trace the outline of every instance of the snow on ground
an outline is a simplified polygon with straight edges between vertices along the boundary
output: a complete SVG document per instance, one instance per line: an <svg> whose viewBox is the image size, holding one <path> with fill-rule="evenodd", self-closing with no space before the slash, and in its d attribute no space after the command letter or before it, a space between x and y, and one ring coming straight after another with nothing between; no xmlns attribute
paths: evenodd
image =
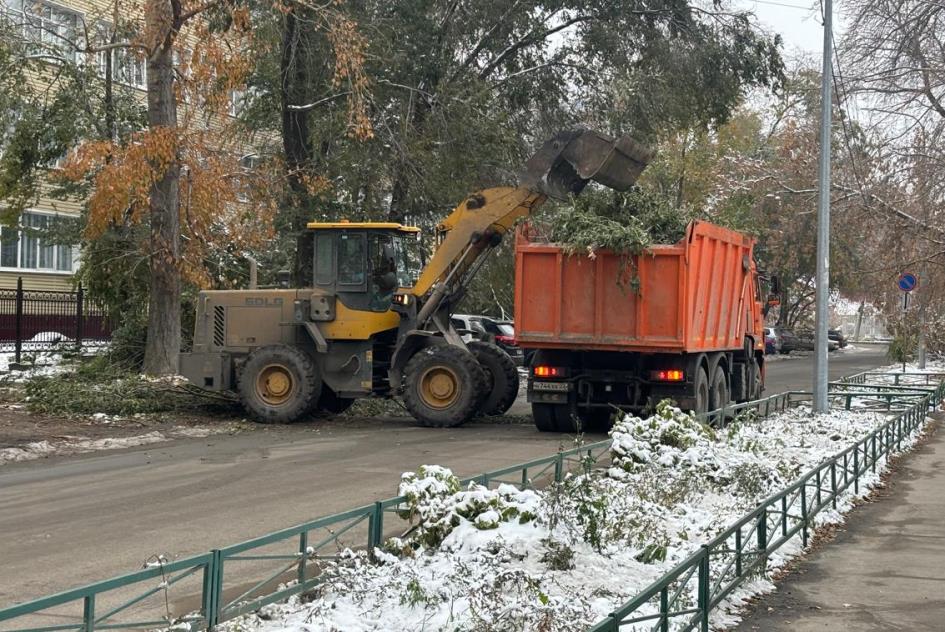
<svg viewBox="0 0 945 632"><path fill-rule="evenodd" d="M881 413L857 410L816 415L803 406L763 420L740 419L722 431L705 428L688 415L667 405L647 420L628 416L613 429L610 470L592 470L541 491L521 491L506 484L494 490L473 484L465 490L447 468L429 465L404 475L399 492L409 499L400 512L417 524L404 538L387 541L376 565L363 552L343 551L340 561L324 562L324 581L313 598L274 605L220 626L232 632L403 630L476 630L481 632L515 630L585 630L654 581L772 493L867 434L886 419ZM712 616L713 627L729 626L738 620L737 607L750 596L773 588L768 575L745 583ZM834 509L818 514L816 525L840 522L855 499L851 488ZM774 554L768 572L801 552L799 537ZM861 496L879 481L878 475L869 475L860 483Z"/></svg>
<svg viewBox="0 0 945 632"><path fill-rule="evenodd" d="M53 456L71 455L106 450L123 449L164 442L180 438L196 438L209 436L217 431L208 428L177 427L165 432L156 431L134 436L93 439L80 436L61 436L51 440L44 440L27 443L16 447L0 448L0 466L8 463L26 461ZM107 416L100 413L92 416L98 420L107 422Z"/></svg>

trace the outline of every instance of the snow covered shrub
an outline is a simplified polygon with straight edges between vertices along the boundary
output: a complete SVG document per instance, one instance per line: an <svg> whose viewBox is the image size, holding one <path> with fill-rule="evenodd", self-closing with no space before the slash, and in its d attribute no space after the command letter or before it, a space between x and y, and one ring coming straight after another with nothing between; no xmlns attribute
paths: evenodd
<svg viewBox="0 0 945 632"><path fill-rule="evenodd" d="M497 529L502 522L529 523L535 519L539 496L531 490L519 490L512 485L502 484L495 490L473 483L465 490L461 491L459 480L449 469L438 466L424 465L415 473L404 473L398 493L407 499L398 512L403 519L418 521L413 535L408 541L389 541L385 551L401 555L421 547L432 548L440 546L453 530L467 522L480 530Z"/></svg>
<svg viewBox="0 0 945 632"><path fill-rule="evenodd" d="M439 516L443 514L447 499L460 490L460 481L449 469L436 465L422 465L416 473L410 472L402 474L398 494L406 498L406 503L402 505L398 513L404 520L412 520L416 518L426 522L431 516Z"/></svg>
<svg viewBox="0 0 945 632"><path fill-rule="evenodd" d="M570 570L574 568L574 549L566 543L550 538L546 538L541 541L545 548L545 551L541 558L541 562L547 565L550 570L561 571Z"/></svg>
<svg viewBox="0 0 945 632"><path fill-rule="evenodd" d="M719 480L720 487L731 486L731 492L739 497L759 502L777 490L786 486L787 481L782 478L775 465L753 461L744 461L731 467L728 472L728 476Z"/></svg>
<svg viewBox="0 0 945 632"><path fill-rule="evenodd" d="M542 590L541 580L523 569L499 567L491 578L474 585L469 594L469 627L457 628L477 632L507 632L511 630L556 631L582 631L587 628L584 623L589 617L580 600L555 598L551 597Z"/></svg>
<svg viewBox="0 0 945 632"><path fill-rule="evenodd" d="M713 440L715 436L712 430L689 414L672 405L669 400L664 400L657 405L655 414L645 419L630 415L615 424L610 434L613 440L611 450L614 467L617 471L633 472L643 465L654 462L665 467L672 467L678 464L685 450L694 446L701 441Z"/></svg>

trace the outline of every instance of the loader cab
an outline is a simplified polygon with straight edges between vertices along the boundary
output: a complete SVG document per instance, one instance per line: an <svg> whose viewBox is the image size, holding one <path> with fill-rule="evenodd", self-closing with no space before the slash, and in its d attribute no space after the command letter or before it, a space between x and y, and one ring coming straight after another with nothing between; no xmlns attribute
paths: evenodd
<svg viewBox="0 0 945 632"><path fill-rule="evenodd" d="M413 286L420 273L419 244L419 229L394 223L340 222L310 223L306 226L313 232L314 250L313 286L335 296L349 309L383 312L389 311L394 292L399 288L408 288Z"/></svg>

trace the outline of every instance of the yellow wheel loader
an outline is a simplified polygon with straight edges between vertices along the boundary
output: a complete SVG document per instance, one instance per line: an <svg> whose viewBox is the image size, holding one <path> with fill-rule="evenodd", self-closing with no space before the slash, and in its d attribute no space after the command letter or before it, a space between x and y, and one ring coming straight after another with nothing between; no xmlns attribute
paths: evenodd
<svg viewBox="0 0 945 632"><path fill-rule="evenodd" d="M579 193L590 180L621 191L631 187L649 160L650 153L625 136L616 140L586 129L556 134L527 163L519 186L490 188L472 194L435 228L437 246L429 262L420 269L417 228L392 223L334 222L307 225L315 246L311 287L200 292L192 352L181 354L180 373L204 389L237 391L245 410L259 422L288 423L317 412L340 413L361 397L399 397L421 425L442 427L460 425L481 414L504 414L518 393L518 374L512 360L497 346L479 341L466 344L450 323L450 314L491 249L498 245L517 220L533 213L550 197L562 198Z"/></svg>

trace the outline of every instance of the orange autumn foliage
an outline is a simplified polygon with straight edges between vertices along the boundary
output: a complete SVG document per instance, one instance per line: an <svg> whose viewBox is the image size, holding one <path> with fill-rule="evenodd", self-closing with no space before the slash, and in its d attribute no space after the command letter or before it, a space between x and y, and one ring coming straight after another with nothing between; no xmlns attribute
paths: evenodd
<svg viewBox="0 0 945 632"><path fill-rule="evenodd" d="M115 140L87 141L72 152L60 176L73 182L92 181L85 238L94 240L114 226L131 226L148 222L151 189L172 167L180 170L181 259L167 263L177 265L185 280L204 288L212 283L205 264L217 252L240 253L263 248L276 234L272 223L289 176L301 181L313 195L331 186L317 173L288 174L284 162L272 157L247 170L240 159L252 152L250 133L231 117L231 100L244 90L255 63L246 53L253 43L250 13L244 6L229 8L229 28L223 33L212 31L203 19L188 19L177 33L172 31L165 15L152 15L153 32L140 32L129 51L141 58L170 37L174 45L175 71L174 90L177 103L177 127L151 127ZM349 134L365 140L374 134L367 115L366 96L368 81L363 71L366 43L353 22L331 6L316 7L303 0L285 0L291 4L316 11L318 28L324 31L334 51L334 84L348 89ZM184 14L210 3L183 2ZM155 256L154 244L142 244L142 254ZM150 9L162 3L146 2L141 10ZM277 10L286 10L289 5L277 4Z"/></svg>

